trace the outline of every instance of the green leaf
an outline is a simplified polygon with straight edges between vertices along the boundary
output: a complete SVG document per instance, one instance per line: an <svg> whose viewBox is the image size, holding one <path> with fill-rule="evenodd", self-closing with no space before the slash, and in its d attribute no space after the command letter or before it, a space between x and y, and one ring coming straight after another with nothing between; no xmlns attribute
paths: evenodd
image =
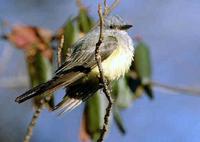
<svg viewBox="0 0 200 142"><path fill-rule="evenodd" d="M140 41L139 42L137 46L136 45L135 56L134 67L136 72L139 77L139 79L141 82L141 86L147 95L150 99L153 99L153 93L150 83L151 85L151 63L150 52L148 47L144 42Z"/></svg>
<svg viewBox="0 0 200 142"><path fill-rule="evenodd" d="M129 107L131 103L131 99L132 97L129 89L127 85L126 84L125 79L121 79L117 82L118 84L118 90L115 95L116 95L116 105L120 108L122 109L127 108Z"/></svg>
<svg viewBox="0 0 200 142"><path fill-rule="evenodd" d="M64 28L64 42L61 54L62 58L62 62L64 62L67 54L68 53L70 52L70 49L73 44L74 43L76 38L75 39L76 33L76 32L75 28L71 19L69 19L66 24Z"/></svg>
<svg viewBox="0 0 200 142"><path fill-rule="evenodd" d="M113 109L113 113L114 121L116 124L121 133L124 134L126 133L126 130L125 130L123 122L119 111L118 107L114 106Z"/></svg>
<svg viewBox="0 0 200 142"><path fill-rule="evenodd" d="M36 51L36 55L34 56L32 60L27 60L29 75L30 80L32 88L33 87L34 87L51 79L52 75L52 66L49 60L45 57L44 57L40 51ZM37 107L38 106L40 101L44 96L45 94L44 95L38 96L34 98L34 103ZM54 105L53 96L50 101L49 106L52 107ZM47 95L52 95L50 94L49 94Z"/></svg>
<svg viewBox="0 0 200 142"><path fill-rule="evenodd" d="M150 82L151 78L151 68L150 53L148 48L146 44L142 42L139 42L137 46L136 45L135 54L135 61L134 59L136 73L138 74L140 79L141 79L142 84L148 84Z"/></svg>
<svg viewBox="0 0 200 142"><path fill-rule="evenodd" d="M93 25L93 21L88 14L88 11L85 9L80 9L80 10L78 18L78 22L79 28L81 32L85 33L89 32Z"/></svg>
<svg viewBox="0 0 200 142"><path fill-rule="evenodd" d="M86 122L87 126L86 127L88 128L86 128L92 140L96 141L99 138L100 134L100 130L102 126L102 119L104 115L103 116L102 110L102 106L103 108L102 101L104 101L100 98L103 96L98 93L97 93L94 95L86 102L85 107L84 114L86 118Z"/></svg>
<svg viewBox="0 0 200 142"><path fill-rule="evenodd" d="M34 64L36 71L36 75L39 82L39 83L43 83L49 80L50 78L51 80L52 74L52 70L50 61L45 57L40 53L42 52L37 52L35 58Z"/></svg>
<svg viewBox="0 0 200 142"><path fill-rule="evenodd" d="M114 81L112 83L112 96L114 100L116 100L119 94L119 89L118 80Z"/></svg>

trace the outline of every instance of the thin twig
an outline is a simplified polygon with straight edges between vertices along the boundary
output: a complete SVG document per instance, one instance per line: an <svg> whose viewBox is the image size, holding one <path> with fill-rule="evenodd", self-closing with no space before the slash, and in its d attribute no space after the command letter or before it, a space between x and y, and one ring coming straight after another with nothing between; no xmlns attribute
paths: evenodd
<svg viewBox="0 0 200 142"><path fill-rule="evenodd" d="M109 6L108 8L107 4L107 0L104 0L104 9L103 16L106 16L108 11Z"/></svg>
<svg viewBox="0 0 200 142"><path fill-rule="evenodd" d="M109 15L118 4L119 4L120 0L115 0L110 7L107 6L106 1L107 0L104 0L104 5L106 9L106 12L104 9L104 13L103 16L105 17Z"/></svg>
<svg viewBox="0 0 200 142"><path fill-rule="evenodd" d="M95 56L95 60L96 60L99 71L100 77L100 81L103 85L103 91L106 96L106 97L108 101L108 105L106 109L106 113L104 117L104 122L103 126L99 139L98 138L97 142L102 142L104 139L105 135L108 130L109 117L110 117L113 101L112 100L110 91L108 87L106 78L105 78L101 62L100 49L100 45L102 44L103 38L103 18L101 5L98 5L98 11L100 22L100 30L99 39L97 43L96 42Z"/></svg>
<svg viewBox="0 0 200 142"><path fill-rule="evenodd" d="M58 67L60 67L62 63L62 55L61 57L62 53L61 55L62 51L62 50L64 42L64 34L61 35L61 36L59 45L57 55Z"/></svg>
<svg viewBox="0 0 200 142"><path fill-rule="evenodd" d="M185 93L184 94L186 93L194 95L200 95L200 90L192 88L186 88L174 86L169 85L165 84L159 82L151 81L151 83L154 87L158 87L166 90L169 91L181 93Z"/></svg>
<svg viewBox="0 0 200 142"><path fill-rule="evenodd" d="M115 0L110 7L107 6L106 1L107 0L104 0L104 8L105 6L104 10L103 15L104 18L108 16L117 5L119 4L120 0ZM99 27L100 21L100 20L98 20L92 29L95 29L98 25Z"/></svg>
<svg viewBox="0 0 200 142"><path fill-rule="evenodd" d="M30 142L30 140L32 136L33 132L33 128L34 128L39 117L41 113L41 111L45 103L46 102L42 99L40 103L41 103L40 106L37 107L30 123L29 124L28 128L27 129L26 136L25 134L24 141L22 142Z"/></svg>
<svg viewBox="0 0 200 142"><path fill-rule="evenodd" d="M35 109L35 111L30 123L29 124L28 128L27 129L26 136L25 134L24 141L22 142L30 142L30 140L32 136L33 132L33 128L34 128L39 117L43 108L45 105L45 104L49 102L51 98L51 96L47 96L42 99L41 100L39 106L38 105Z"/></svg>
<svg viewBox="0 0 200 142"><path fill-rule="evenodd" d="M151 85L154 87L161 88L163 90L174 92L178 93L182 93L192 95L198 96L197 95L199 96L200 94L200 89L188 87L187 88L183 87L174 86L158 82L158 81L151 80L150 82L150 86ZM129 76L134 79L138 78L138 76L136 72L132 71L128 73Z"/></svg>

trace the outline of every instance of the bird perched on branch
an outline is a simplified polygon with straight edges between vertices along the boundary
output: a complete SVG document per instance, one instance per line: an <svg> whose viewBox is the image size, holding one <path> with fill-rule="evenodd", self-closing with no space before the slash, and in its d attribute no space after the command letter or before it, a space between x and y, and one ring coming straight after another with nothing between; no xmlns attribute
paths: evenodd
<svg viewBox="0 0 200 142"><path fill-rule="evenodd" d="M100 27L98 26L93 29L83 37L76 42L72 47L72 52L71 56L67 58L65 62L59 67L55 73L55 76L49 81L45 83L39 85L31 89L15 99L16 102L21 103L33 97L46 93L51 93L62 87L66 87L66 94L63 98L62 101L55 106L54 110L58 110L65 111L72 110L90 97L98 90L102 88L102 86L99 77L99 72L95 58L95 53L96 43L98 42L99 36ZM103 39L102 43L100 47L100 54L102 62L102 68L104 72L105 77L109 82L118 79L122 76L128 71L132 61L134 53L134 49L132 40L126 31L133 26L128 24L118 16L112 16L105 18L103 28Z"/></svg>

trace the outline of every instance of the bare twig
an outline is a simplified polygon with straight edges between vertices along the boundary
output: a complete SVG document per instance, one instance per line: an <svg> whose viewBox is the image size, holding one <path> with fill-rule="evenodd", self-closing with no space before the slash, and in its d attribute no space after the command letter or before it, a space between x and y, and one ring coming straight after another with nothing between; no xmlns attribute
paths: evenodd
<svg viewBox="0 0 200 142"><path fill-rule="evenodd" d="M59 45L57 55L58 67L60 67L62 63L62 55L61 57L62 53L61 55L62 51L62 50L64 42L64 34L61 35L61 36Z"/></svg>
<svg viewBox="0 0 200 142"><path fill-rule="evenodd" d="M174 92L178 93L182 93L192 95L198 96L197 95L199 96L200 94L200 90L196 88L195 90L195 88L187 87L188 88L183 87L179 87L166 84L158 82L159 81L155 81L151 80L150 82L150 86L151 85L154 87L161 88L163 90ZM129 76L134 79L138 78L138 76L136 72L132 71L128 73Z"/></svg>
<svg viewBox="0 0 200 142"><path fill-rule="evenodd" d="M104 117L104 121L103 128L100 135L99 140L98 138L97 142L102 142L104 139L106 133L108 129L109 118L110 116L113 102L112 100L110 91L108 87L106 78L105 78L101 62L100 49L100 45L102 44L103 38L103 18L101 5L98 5L98 11L100 22L100 30L99 39L97 43L96 42L95 56L95 60L96 60L99 71L100 76L100 80L103 85L103 89L104 93L105 94L108 101L108 105L106 109L106 113Z"/></svg>
<svg viewBox="0 0 200 142"><path fill-rule="evenodd" d="M29 124L28 128L27 129L26 136L25 134L24 141L22 142L30 142L30 140L32 136L33 132L33 128L34 128L39 117L43 108L45 105L45 104L49 102L51 98L51 96L47 96L42 99L41 100L39 106L38 105L35 109L35 111L30 123Z"/></svg>
<svg viewBox="0 0 200 142"><path fill-rule="evenodd" d="M43 100L41 100L41 102L40 106L37 107L31 121L29 124L28 128L27 129L26 136L25 134L24 142L30 142L30 140L32 136L33 132L33 128L34 128L39 117L41 113L41 111L44 105L45 101Z"/></svg>
<svg viewBox="0 0 200 142"><path fill-rule="evenodd" d="M24 139L24 142L29 142L32 136L33 131L33 127L34 128L37 121L40 115L42 109L39 107L35 110L35 112L30 123L28 127L27 132Z"/></svg>
<svg viewBox="0 0 200 142"><path fill-rule="evenodd" d="M108 11L107 11L109 7L107 5L107 0L104 0L104 9L103 16L106 16Z"/></svg>
<svg viewBox="0 0 200 142"><path fill-rule="evenodd" d="M107 6L106 1L107 0L104 0L104 9L103 16L104 18L108 16L117 5L119 4L120 0L115 0L110 7ZM94 25L93 29L97 27L100 23L100 21L99 19L95 25Z"/></svg>
<svg viewBox="0 0 200 142"><path fill-rule="evenodd" d="M166 90L169 91L180 93L184 93L185 94L186 93L194 95L200 95L200 90L199 89L191 88L186 88L174 86L169 85L154 81L151 81L151 83L154 87L158 87Z"/></svg>
<svg viewBox="0 0 200 142"><path fill-rule="evenodd" d="M108 16L111 12L111 10L112 12L114 8L119 4L120 0L115 0L110 7L107 6L106 1L107 0L104 0L104 7L106 8L106 12L104 9L104 14L103 15L104 17Z"/></svg>

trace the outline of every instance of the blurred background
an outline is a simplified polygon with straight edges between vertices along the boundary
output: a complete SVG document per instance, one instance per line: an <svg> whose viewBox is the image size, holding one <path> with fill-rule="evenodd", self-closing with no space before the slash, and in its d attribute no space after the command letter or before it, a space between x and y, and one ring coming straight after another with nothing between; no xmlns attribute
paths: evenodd
<svg viewBox="0 0 200 142"><path fill-rule="evenodd" d="M152 80L173 86L196 88L200 88L200 78L199 74L200 70L200 27L200 0L166 0L162 1L158 0L127 0L121 2L111 13L119 15L135 26L128 32L133 39L136 35L140 35L150 48L152 65ZM172 92L161 89L154 88L154 100L149 100L145 95L138 99L127 109L122 112L122 117L126 131L125 135L120 134L114 123L112 123L109 134L106 138L107 142L117 141L124 142L169 142L173 141L186 142L200 142L200 96L182 92L182 93ZM30 101L19 105L14 102L15 98L29 88L29 83L24 54L21 50L14 48L12 44L4 40L0 40L0 142L18 142L22 141L28 125L33 114L34 110ZM54 1L44 0L22 0L18 1L14 0L0 0L0 19L8 21L10 25L21 24L37 26L49 29L55 32L62 26L69 17L73 17L77 15L79 10L75 1L65 0ZM48 110L43 111L34 130L32 142L62 142L66 141L73 142L80 142L79 134L80 124L82 116L83 104L71 112L59 117L54 113L48 112ZM100 1L95 1L83 0L83 4L89 9L89 14L97 20L98 19L97 6ZM0 32L3 33L5 29L1 26Z"/></svg>

